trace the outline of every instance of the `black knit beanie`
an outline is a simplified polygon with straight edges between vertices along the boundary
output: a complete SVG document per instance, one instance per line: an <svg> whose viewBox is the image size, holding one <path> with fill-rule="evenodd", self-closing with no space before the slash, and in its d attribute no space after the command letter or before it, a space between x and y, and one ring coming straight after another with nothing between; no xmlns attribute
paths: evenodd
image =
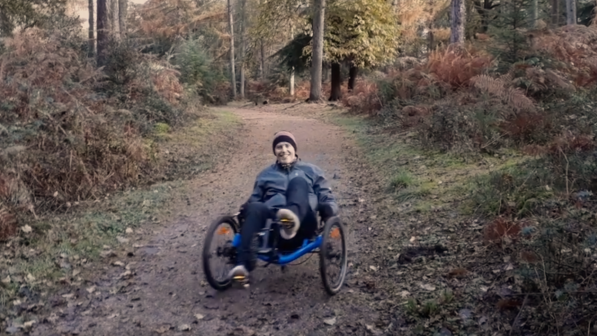
<svg viewBox="0 0 597 336"><path fill-rule="evenodd" d="M297 151L297 147L295 139L291 132L284 131L279 131L281 132L277 132L274 136L273 145L272 147L275 154L275 148L278 143L283 142L287 142L291 144L296 152Z"/></svg>

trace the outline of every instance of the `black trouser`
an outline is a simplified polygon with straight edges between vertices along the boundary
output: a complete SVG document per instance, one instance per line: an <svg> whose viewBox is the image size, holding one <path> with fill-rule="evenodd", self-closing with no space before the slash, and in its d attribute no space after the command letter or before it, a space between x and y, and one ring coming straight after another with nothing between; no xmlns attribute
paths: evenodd
<svg viewBox="0 0 597 336"><path fill-rule="evenodd" d="M317 228L317 220L316 215L309 205L309 188L306 180L300 176L291 180L287 188L286 195L287 204L284 208L290 210L298 216L300 221L300 227L295 237L289 240L286 240L279 237L278 244L278 248L285 250L294 249L300 247L304 239L308 239L313 237ZM237 263L244 265L250 272L252 264L250 261L257 257L252 250L252 245L255 234L265 227L266 222L269 218L274 219L277 209L271 209L263 203L259 202L248 203L244 211L244 222L241 229L241 243L238 250Z"/></svg>

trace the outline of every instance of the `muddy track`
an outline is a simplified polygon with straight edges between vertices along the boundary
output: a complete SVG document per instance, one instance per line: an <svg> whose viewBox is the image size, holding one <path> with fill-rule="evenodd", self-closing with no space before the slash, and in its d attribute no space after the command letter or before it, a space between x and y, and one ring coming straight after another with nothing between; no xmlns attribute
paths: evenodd
<svg viewBox="0 0 597 336"><path fill-rule="evenodd" d="M314 119L250 110L226 108L241 117L246 125L242 142L229 150L234 153L232 162L221 165L212 172L190 182L193 193L189 195L184 214L174 215L170 222L134 243L146 246L136 249L133 256L120 256L129 266L131 275L122 277L124 269L106 264L95 271L96 277L77 292L72 300L56 307L56 315L52 322L40 323L32 333L36 335L70 334L93 335L350 335L395 334L395 328L387 318L389 287L383 287L392 281L377 279L375 266L387 259L384 247L384 233L391 229L370 220L378 216L375 204L379 199L373 178L352 141L341 129ZM234 212L249 195L256 175L273 160L270 141L274 132L283 129L294 132L298 143L298 152L302 159L314 163L324 169L339 200L341 216L349 229L349 272L346 285L338 295L330 298L324 290L320 279L317 254L302 264L290 267L284 272L277 266L261 267L255 270L250 290L232 289L219 294L206 284L201 267L201 251L207 226L220 215ZM181 325L189 325L190 331L178 330ZM85 290L89 286L96 286L92 294Z"/></svg>

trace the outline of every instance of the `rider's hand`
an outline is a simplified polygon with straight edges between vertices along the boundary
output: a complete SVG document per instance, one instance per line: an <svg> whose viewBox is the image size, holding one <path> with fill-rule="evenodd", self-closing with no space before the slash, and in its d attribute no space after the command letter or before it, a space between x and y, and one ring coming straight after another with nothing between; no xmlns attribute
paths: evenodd
<svg viewBox="0 0 597 336"><path fill-rule="evenodd" d="M334 216L335 214L331 205L327 204L323 203L325 204L320 204L319 209L320 215L325 219L327 219Z"/></svg>

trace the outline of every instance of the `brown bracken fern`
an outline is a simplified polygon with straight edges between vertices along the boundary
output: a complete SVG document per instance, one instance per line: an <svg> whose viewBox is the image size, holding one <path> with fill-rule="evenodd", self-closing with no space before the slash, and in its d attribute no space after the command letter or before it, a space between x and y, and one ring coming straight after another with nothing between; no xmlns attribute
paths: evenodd
<svg viewBox="0 0 597 336"><path fill-rule="evenodd" d="M512 107L516 111L535 112L535 106L532 100L526 96L524 94L521 90L508 86L507 82L499 78L493 78L487 75L480 75L471 78L470 81L473 86L480 90L488 93L500 99L505 103Z"/></svg>

